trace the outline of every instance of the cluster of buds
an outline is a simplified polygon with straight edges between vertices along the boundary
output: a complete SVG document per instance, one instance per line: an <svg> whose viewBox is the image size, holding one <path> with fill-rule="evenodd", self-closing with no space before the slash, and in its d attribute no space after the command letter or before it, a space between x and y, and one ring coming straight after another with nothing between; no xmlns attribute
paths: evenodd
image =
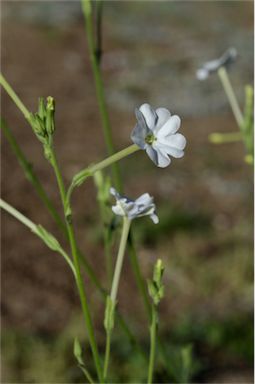
<svg viewBox="0 0 255 384"><path fill-rule="evenodd" d="M161 300L164 296L164 286L162 282L164 267L161 259L158 259L154 267L153 275L153 279L152 280L148 280L147 285L148 283L148 290L149 294L152 299L155 306L159 304Z"/></svg>
<svg viewBox="0 0 255 384"><path fill-rule="evenodd" d="M55 102L52 96L48 96L45 102L44 98L39 98L38 112L30 114L29 121L35 134L40 142L43 144L45 152L46 157L48 157L48 152L47 148L51 145L52 136L55 130L55 121L54 117L55 111Z"/></svg>

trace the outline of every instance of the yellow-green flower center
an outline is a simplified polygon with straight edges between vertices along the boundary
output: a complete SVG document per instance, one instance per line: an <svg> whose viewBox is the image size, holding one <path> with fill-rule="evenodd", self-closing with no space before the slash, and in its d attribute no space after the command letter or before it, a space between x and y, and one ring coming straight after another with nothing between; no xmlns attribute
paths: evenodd
<svg viewBox="0 0 255 384"><path fill-rule="evenodd" d="M145 138L145 142L150 145L152 145L152 144L156 139L156 138L153 133L149 133Z"/></svg>

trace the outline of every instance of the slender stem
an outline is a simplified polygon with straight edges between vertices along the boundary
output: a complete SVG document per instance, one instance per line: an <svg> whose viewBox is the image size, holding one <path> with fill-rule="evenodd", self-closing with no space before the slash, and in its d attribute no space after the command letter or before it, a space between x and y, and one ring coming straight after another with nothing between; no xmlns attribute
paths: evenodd
<svg viewBox="0 0 255 384"><path fill-rule="evenodd" d="M68 220L66 223L73 259L76 272L76 282L80 298L85 321L88 333L90 343L95 364L98 376L99 382L101 383L103 379L101 365L98 351L91 317L84 285L81 273L80 263L78 251L74 234L74 230L72 224ZM65 209L66 193L64 183L57 162L54 151L52 148L51 155L51 163L55 172L56 177L58 185L63 206Z"/></svg>
<svg viewBox="0 0 255 384"><path fill-rule="evenodd" d="M70 197L73 190L76 185L81 185L83 181L85 181L88 177L92 176L97 172L111 165L120 160L137 151L140 149L136 144L133 144L128 147L110 156L96 164L90 166L82 170L76 174L73 178L73 180L68 193L68 200L70 200Z"/></svg>
<svg viewBox="0 0 255 384"><path fill-rule="evenodd" d="M105 353L104 366L103 373L104 381L106 381L107 377L109 362L110 358L111 344L111 331L107 331L106 334L106 344Z"/></svg>
<svg viewBox="0 0 255 384"><path fill-rule="evenodd" d="M242 133L240 132L222 133L224 134L215 132L209 135L209 139L212 143L216 144L229 143L242 141L243 137Z"/></svg>
<svg viewBox="0 0 255 384"><path fill-rule="evenodd" d="M32 222L32 221L2 199L0 199L0 207L10 214L27 227L35 234L38 236L38 229L36 224ZM74 274L75 277L77 275L76 274L73 263L72 262L66 252L59 246L58 252L61 254L69 265L71 269ZM42 241L42 237L39 236Z"/></svg>
<svg viewBox="0 0 255 384"><path fill-rule="evenodd" d="M1 121L1 128L12 149L20 164L23 169L26 176L33 186L54 220L61 230L65 232L65 225L60 216L57 212L52 202L45 191L40 181L37 176L33 170L33 166L26 158L22 150L18 144L10 129L6 123L2 118Z"/></svg>
<svg viewBox="0 0 255 384"><path fill-rule="evenodd" d="M236 97L226 70L223 66L218 70L218 74L221 81L224 89L227 96L234 115L238 125L241 130L242 128L244 120L244 119L241 111Z"/></svg>
<svg viewBox="0 0 255 384"><path fill-rule="evenodd" d="M0 207L6 211L14 217L23 224L29 228L32 232L36 233L36 228L37 228L36 224L31 221L30 219L25 216L20 212L6 202L2 199L0 199Z"/></svg>
<svg viewBox="0 0 255 384"><path fill-rule="evenodd" d="M30 117L30 113L28 110L17 95L1 73L0 74L0 83L9 95L13 101L19 109L22 112L26 119L29 119Z"/></svg>
<svg viewBox="0 0 255 384"><path fill-rule="evenodd" d="M122 232L119 249L114 273L111 291L110 297L114 305L116 302L116 300L118 289L120 277L121 272L124 258L127 241L128 236L131 222L127 217L123 217L123 227Z"/></svg>
<svg viewBox="0 0 255 384"><path fill-rule="evenodd" d="M152 320L150 328L150 355L149 359L148 376L148 384L152 384L153 380L154 365L155 361L156 343L156 338L157 318L157 314L156 309L154 303L152 306Z"/></svg>
<svg viewBox="0 0 255 384"><path fill-rule="evenodd" d="M135 144L133 144L128 147L114 154L100 162L94 165L90 168L91 172L94 173L107 167L128 156L141 149Z"/></svg>
<svg viewBox="0 0 255 384"><path fill-rule="evenodd" d="M97 60L98 66L100 66L102 54L102 22L103 4L103 0L96 0L96 46L95 53Z"/></svg>
<svg viewBox="0 0 255 384"><path fill-rule="evenodd" d="M82 9L84 14L85 20L85 26L88 45L90 59L94 77L96 91L102 123L103 128L103 132L106 144L108 155L111 155L115 153L113 142L110 121L106 104L104 93L104 87L99 65L96 54L96 46L94 40L93 22L92 15L92 9L90 0L81 0ZM114 163L111 164L112 170L114 183L115 187L119 190L121 189L121 185L118 164Z"/></svg>

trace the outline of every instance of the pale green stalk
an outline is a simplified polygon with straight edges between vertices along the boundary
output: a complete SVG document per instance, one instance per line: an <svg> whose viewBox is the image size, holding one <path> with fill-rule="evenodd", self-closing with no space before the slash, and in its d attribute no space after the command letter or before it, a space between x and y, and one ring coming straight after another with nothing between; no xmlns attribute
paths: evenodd
<svg viewBox="0 0 255 384"><path fill-rule="evenodd" d="M38 234L38 229L37 225L17 210L2 199L0 199L0 207L10 214L27 227L35 234L41 238L42 239ZM64 258L70 267L76 279L76 272L73 264L69 257L66 253L62 248L63 247L58 247L58 251Z"/></svg>
<svg viewBox="0 0 255 384"><path fill-rule="evenodd" d="M115 267L110 296L111 301L114 309L115 308L117 301L116 301L118 290L121 272L126 248L128 236L130 228L131 222L128 217L123 217L123 225L120 243ZM104 378L106 381L108 369L109 364L110 356L111 336L112 330L111 328L105 331L107 335L106 344L106 348L104 364ZM113 309L113 321L114 323L114 311Z"/></svg>
<svg viewBox="0 0 255 384"><path fill-rule="evenodd" d="M113 303L116 303L116 299L118 291L120 276L122 268L125 252L128 236L131 222L127 217L123 217L123 227L122 232L119 249L114 273L111 291L110 296Z"/></svg>
<svg viewBox="0 0 255 384"><path fill-rule="evenodd" d="M152 306L152 317L150 329L150 356L149 360L148 377L147 383L150 384L152 384L153 380L153 376L155 360L156 346L156 338L157 318L157 314L156 309L154 303Z"/></svg>
<svg viewBox="0 0 255 384"><path fill-rule="evenodd" d="M6 91L16 105L23 114L28 121L30 117L30 113L21 101L17 95L1 73L0 74L0 83Z"/></svg>
<svg viewBox="0 0 255 384"><path fill-rule="evenodd" d="M239 128L242 129L244 119L241 111L236 97L226 70L223 66L218 70L218 74L228 99Z"/></svg>
<svg viewBox="0 0 255 384"><path fill-rule="evenodd" d="M209 139L212 143L217 144L230 143L242 141L243 137L242 133L240 132L222 133L218 133L216 132L209 135Z"/></svg>
<svg viewBox="0 0 255 384"><path fill-rule="evenodd" d="M82 170L75 175L73 179L71 187L70 186L71 192L75 186L79 186L89 177L93 176L96 172L100 171L122 159L139 150L140 148L135 144L133 144L128 147L120 151L98 163L90 166Z"/></svg>

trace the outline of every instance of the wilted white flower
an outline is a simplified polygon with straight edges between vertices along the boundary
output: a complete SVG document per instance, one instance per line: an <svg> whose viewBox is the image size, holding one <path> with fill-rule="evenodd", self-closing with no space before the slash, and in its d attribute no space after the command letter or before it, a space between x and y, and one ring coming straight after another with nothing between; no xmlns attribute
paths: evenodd
<svg viewBox="0 0 255 384"><path fill-rule="evenodd" d="M156 225L159 221L158 217L155 212L156 211L156 207L153 201L153 197L146 193L142 194L140 197L135 200L132 200L124 196L121 196L114 188L110 188L110 193L115 197L116 201L116 205L112 206L112 210L116 215L125 216L132 220L135 218L145 216L149 216Z"/></svg>
<svg viewBox="0 0 255 384"><path fill-rule="evenodd" d="M235 48L230 48L226 51L225 51L221 57L217 59L204 63L202 67L201 68L197 70L196 75L199 80L203 80L207 79L210 74L216 72L219 68L224 67L228 67L235 61L237 56L237 52Z"/></svg>
<svg viewBox="0 0 255 384"><path fill-rule="evenodd" d="M163 168L169 165L171 161L169 155L180 159L184 154L183 150L186 145L186 139L182 134L176 133L180 127L181 119L176 115L171 116L170 112L165 108L157 108L155 111L149 104L145 103L140 108L135 110L137 121L137 123L131 135L131 138L133 142L146 152L153 162L158 166Z"/></svg>

